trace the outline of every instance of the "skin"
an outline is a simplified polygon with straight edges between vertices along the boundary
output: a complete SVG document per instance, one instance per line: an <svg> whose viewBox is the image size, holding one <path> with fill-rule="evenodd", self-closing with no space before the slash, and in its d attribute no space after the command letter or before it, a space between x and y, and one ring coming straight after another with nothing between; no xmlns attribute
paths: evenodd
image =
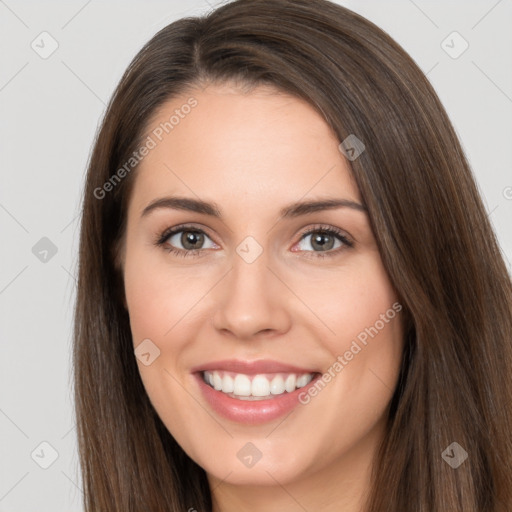
<svg viewBox="0 0 512 512"><path fill-rule="evenodd" d="M344 207L284 219L278 211L292 202L336 197L363 202L347 161L338 148L339 141L312 105L263 85L246 93L229 84L210 84L164 103L152 121L152 128L165 121L193 95L199 104L140 162L127 212L128 223L121 251L126 297L134 346L149 338L161 353L148 367L138 360L140 374L151 402L168 429L190 457L206 470L211 487L215 511L360 511L369 488L371 463L384 433L385 418L397 381L403 346L403 336L400 313L387 323L307 405L298 405L289 416L261 425L240 425L215 414L200 393L190 368L210 361L236 358L246 360L269 359L326 372L364 329L372 326L398 299L382 263L366 212ZM199 257L179 257L153 243L168 228L185 222L206 233ZM200 213L159 207L144 217L141 213L152 200L173 194L217 203L223 220ZM304 231L318 226L338 228L355 246L349 247L335 239L324 253ZM235 250L247 236L252 236L264 251L249 264ZM251 441L263 455L254 467L246 468L237 457L238 450ZM184 251L180 234L165 242Z"/></svg>

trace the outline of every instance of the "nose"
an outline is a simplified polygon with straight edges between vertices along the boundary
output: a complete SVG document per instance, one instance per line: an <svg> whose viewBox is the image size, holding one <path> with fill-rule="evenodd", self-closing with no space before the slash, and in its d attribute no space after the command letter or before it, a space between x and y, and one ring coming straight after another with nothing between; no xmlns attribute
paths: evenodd
<svg viewBox="0 0 512 512"><path fill-rule="evenodd" d="M216 310L213 316L213 325L218 331L241 340L250 340L259 337L286 333L291 328L291 317L288 305L292 299L290 291L269 267L265 252L261 256L251 263L247 262L237 254L234 255L232 268L217 286L217 295L214 302Z"/></svg>

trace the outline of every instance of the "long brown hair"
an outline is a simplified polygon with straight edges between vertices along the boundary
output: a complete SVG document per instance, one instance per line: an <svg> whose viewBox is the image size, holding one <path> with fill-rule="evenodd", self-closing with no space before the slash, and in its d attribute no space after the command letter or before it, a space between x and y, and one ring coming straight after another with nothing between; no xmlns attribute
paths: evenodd
<svg viewBox="0 0 512 512"><path fill-rule="evenodd" d="M401 373L391 404L386 435L374 467L367 512L483 512L512 511L512 288L509 276L461 145L438 97L420 69L396 42L371 22L345 8L325 0L235 0L202 17L184 18L164 27L143 47L125 72L109 104L90 158L83 199L74 341L75 398L79 449L86 512L112 512L211 511L211 496L204 470L188 457L167 430L153 408L144 389L133 353L129 319L124 303L122 276L115 262L117 244L126 227L126 207L136 167L101 196L98 192L140 146L145 127L163 102L207 82L235 82L250 88L265 83L306 100L321 113L340 141L354 133L367 149L350 165L368 212L383 262L404 306L406 340ZM455 469L441 455L455 441L468 452L468 459Z"/></svg>

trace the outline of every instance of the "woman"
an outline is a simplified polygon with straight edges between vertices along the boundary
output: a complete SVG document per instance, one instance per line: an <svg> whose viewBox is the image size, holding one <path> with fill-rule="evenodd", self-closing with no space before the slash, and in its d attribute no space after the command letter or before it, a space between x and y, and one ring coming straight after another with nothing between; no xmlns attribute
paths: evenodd
<svg viewBox="0 0 512 512"><path fill-rule="evenodd" d="M77 423L86 511L129 511L334 510L376 512L404 510L498 512L512 509L511 367L512 285L464 153L444 110L428 81L405 51L378 27L347 9L324 0L236 0L203 17L178 20L156 34L130 64L109 105L91 157L84 194L74 354Z"/></svg>

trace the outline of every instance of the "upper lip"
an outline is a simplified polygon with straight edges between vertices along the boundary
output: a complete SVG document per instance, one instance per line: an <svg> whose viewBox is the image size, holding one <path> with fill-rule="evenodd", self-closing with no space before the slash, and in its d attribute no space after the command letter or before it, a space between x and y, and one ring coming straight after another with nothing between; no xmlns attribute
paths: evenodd
<svg viewBox="0 0 512 512"><path fill-rule="evenodd" d="M272 360L265 359L250 361L231 359L233 360L224 360L214 361L200 365L192 369L192 372L211 371L220 370L251 375L266 373L296 373L300 374L311 373L317 373L313 370L299 367Z"/></svg>

